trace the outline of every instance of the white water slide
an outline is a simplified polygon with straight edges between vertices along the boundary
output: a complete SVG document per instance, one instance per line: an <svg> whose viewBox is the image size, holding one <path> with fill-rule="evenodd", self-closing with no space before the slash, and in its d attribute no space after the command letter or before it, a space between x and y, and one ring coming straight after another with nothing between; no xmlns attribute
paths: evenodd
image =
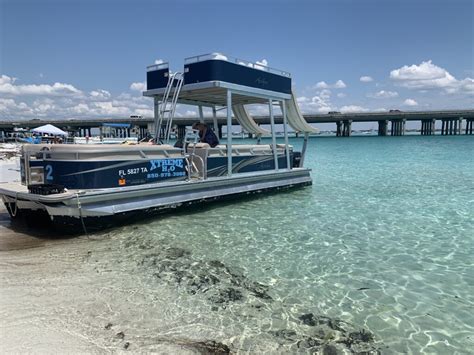
<svg viewBox="0 0 474 355"><path fill-rule="evenodd" d="M290 100L285 100L285 105L286 107L288 124L297 132L310 133L317 133L319 130L307 123L302 114L297 103L296 96L292 93ZM242 104L233 105L234 116L245 131L259 136L266 135L271 135L271 132L260 127Z"/></svg>
<svg viewBox="0 0 474 355"><path fill-rule="evenodd" d="M311 133L315 133L319 132L319 130L307 123L299 108L294 92L292 90L292 94L290 100L285 100L285 103L287 112L287 116L288 124L297 132Z"/></svg>
<svg viewBox="0 0 474 355"><path fill-rule="evenodd" d="M233 105L233 109L234 115L237 120L241 126L246 132L254 134L258 136L265 135L271 135L271 132L267 130L260 127L254 120L250 115L246 109L243 104L236 104L238 105Z"/></svg>

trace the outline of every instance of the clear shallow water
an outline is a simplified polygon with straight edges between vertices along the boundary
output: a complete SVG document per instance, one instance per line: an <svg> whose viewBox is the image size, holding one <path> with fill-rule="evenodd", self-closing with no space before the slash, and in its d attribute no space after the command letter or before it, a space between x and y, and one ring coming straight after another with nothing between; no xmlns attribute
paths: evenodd
<svg viewBox="0 0 474 355"><path fill-rule="evenodd" d="M445 354L474 352L474 194L474 137L356 137L348 138L319 138L310 141L306 165L313 168L313 187L196 209L192 212L165 216L75 240L86 280L89 266L93 269L101 288L97 299L107 299L110 304L100 311L102 323L120 324L136 349L152 350L157 338L180 344L184 340L212 339L227 344L236 352L282 352L311 351L311 339L329 343L348 338L349 332L363 329L374 334L376 345L382 353L432 353ZM316 334L320 329L299 318L312 313L321 325L327 318L341 320L341 327L349 330L341 334L334 325L325 329L322 337ZM98 312L94 302L86 299L80 307L82 314ZM293 144L298 148L300 141L294 139Z"/></svg>
<svg viewBox="0 0 474 355"><path fill-rule="evenodd" d="M252 349L251 342L272 342L261 333L277 327L274 322L296 330L299 315L311 313L337 318L373 332L377 340L389 347L383 352L399 352L466 353L474 351L474 236L473 231L474 141L472 137L362 137L349 139L314 139L310 141L306 164L313 169L314 186L300 190L206 208L200 212L166 217L119 229L111 232L129 246L131 256L141 260L145 249L177 247L190 252L190 262L217 260L237 269L248 278L268 286L273 302L266 302L267 314L249 320L242 316L242 307L234 314L227 308L217 317L245 336L241 336L242 348ZM178 297L190 298L189 290L174 279L173 272L168 270L167 284L178 288ZM212 307L212 302L198 294L194 298L204 303L185 311L198 316L203 307ZM152 277L151 283L161 282Z"/></svg>

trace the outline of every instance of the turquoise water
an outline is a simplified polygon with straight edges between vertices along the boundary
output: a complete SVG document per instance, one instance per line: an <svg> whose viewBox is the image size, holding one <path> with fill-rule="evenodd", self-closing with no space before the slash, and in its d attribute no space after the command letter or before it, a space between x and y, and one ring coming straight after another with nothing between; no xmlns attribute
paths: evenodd
<svg viewBox="0 0 474 355"><path fill-rule="evenodd" d="M143 304L142 320L134 325L135 332L152 333L171 338L215 339L230 346L235 351L312 351L307 339L315 336L315 328L303 322L301 316L307 314L339 320L352 329L370 332L374 337L374 346L384 353L432 353L445 354L474 352L474 232L473 214L474 190L473 137L428 137L411 136L403 137L311 138L306 162L313 170L314 186L285 193L274 194L196 209L192 212L170 215L109 231L94 237L113 242L116 257L108 256L105 268L120 269L142 279L144 295L160 291L160 296ZM166 305L170 311L160 315L162 321L159 326L151 321L155 302ZM325 341L336 344L341 334L334 330L324 335ZM219 290L238 289L229 299ZM298 140L291 140L296 148L302 143Z"/></svg>

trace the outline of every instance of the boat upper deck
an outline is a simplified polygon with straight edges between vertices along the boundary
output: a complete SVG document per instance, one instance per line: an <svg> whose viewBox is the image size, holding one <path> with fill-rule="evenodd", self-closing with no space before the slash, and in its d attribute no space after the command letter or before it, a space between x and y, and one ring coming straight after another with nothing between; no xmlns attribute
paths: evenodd
<svg viewBox="0 0 474 355"><path fill-rule="evenodd" d="M183 72L184 82L177 102L205 106L225 106L227 101L227 90L233 90L233 104L256 104L267 103L269 98L280 99L289 99L291 95L291 76L288 72L267 67L259 63L255 63L254 63L216 53L186 58ZM147 67L147 89L143 95L161 98L165 92L170 74L168 62L154 65Z"/></svg>

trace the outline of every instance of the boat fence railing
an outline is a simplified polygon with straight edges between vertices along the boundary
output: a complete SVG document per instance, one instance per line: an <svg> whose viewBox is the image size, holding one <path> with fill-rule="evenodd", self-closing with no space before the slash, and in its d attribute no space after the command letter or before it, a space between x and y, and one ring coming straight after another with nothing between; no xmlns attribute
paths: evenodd
<svg viewBox="0 0 474 355"><path fill-rule="evenodd" d="M204 167L205 167L204 163L204 159L198 155L191 153L192 154L187 154L185 155L185 159L187 163L188 169L188 179L191 180L195 175L193 174L197 174L199 179L205 179L206 176ZM201 169L198 168L195 161L195 158L197 158L203 168Z"/></svg>
<svg viewBox="0 0 474 355"><path fill-rule="evenodd" d="M159 63L147 66L147 72L148 72L165 69L169 68L169 63L167 62L162 62L164 63Z"/></svg>
<svg viewBox="0 0 474 355"><path fill-rule="evenodd" d="M268 66L263 63L259 62L253 62L229 56L219 53L209 53L206 54L185 58L185 64L190 64L212 59L217 60L221 60L260 70L286 77L291 78L291 74L289 72L274 68Z"/></svg>

